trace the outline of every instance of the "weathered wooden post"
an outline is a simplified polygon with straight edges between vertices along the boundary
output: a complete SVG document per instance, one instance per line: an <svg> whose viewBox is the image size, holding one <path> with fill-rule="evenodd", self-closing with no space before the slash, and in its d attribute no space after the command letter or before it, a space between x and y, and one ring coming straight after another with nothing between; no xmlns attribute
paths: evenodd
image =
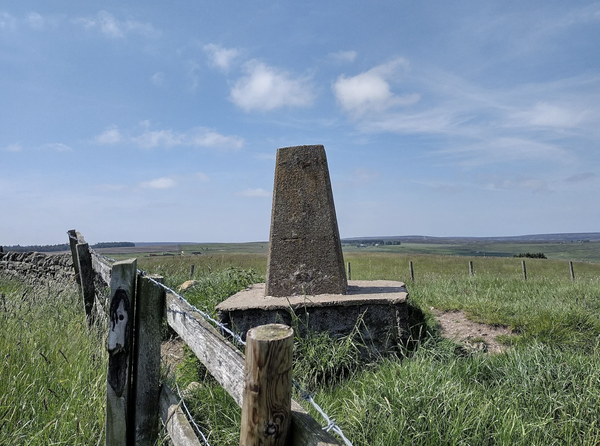
<svg viewBox="0 0 600 446"><path fill-rule="evenodd" d="M195 266L193 263L190 268L190 279L192 280L194 278Z"/></svg>
<svg viewBox="0 0 600 446"><path fill-rule="evenodd" d="M469 269L470 277L474 277L474 270L473 261L469 261Z"/></svg>
<svg viewBox="0 0 600 446"><path fill-rule="evenodd" d="M78 266L80 280L80 284L86 316L89 324L91 324L93 319L92 314L95 299L94 272L92 264L92 258L88 243L77 243L76 248L76 262Z"/></svg>
<svg viewBox="0 0 600 446"><path fill-rule="evenodd" d="M349 261L347 264L347 280L351 280L351 264Z"/></svg>
<svg viewBox="0 0 600 446"><path fill-rule="evenodd" d="M569 264L571 280L574 281L575 279L575 277L573 263L574 262L570 261Z"/></svg>
<svg viewBox="0 0 600 446"><path fill-rule="evenodd" d="M79 268L77 257L77 252L76 247L78 243L78 234L75 229L67 231L69 237L69 243L73 261L73 265L75 272L75 279L78 284L80 283Z"/></svg>
<svg viewBox="0 0 600 446"><path fill-rule="evenodd" d="M409 269L411 281L413 281L414 283L415 279L414 272L413 263L412 261L409 261Z"/></svg>
<svg viewBox="0 0 600 446"><path fill-rule="evenodd" d="M240 442L240 446L286 446L291 417L292 367L293 345L293 329L285 325L279 324L270 324L252 328L247 332L242 411Z"/></svg>
<svg viewBox="0 0 600 446"><path fill-rule="evenodd" d="M158 421L160 389L161 331L161 327L164 315L165 301L165 290L154 282L163 283L163 276L138 276L136 301L134 346L133 399L135 406L134 412L135 446L152 446L157 443L158 433Z"/></svg>
<svg viewBox="0 0 600 446"><path fill-rule="evenodd" d="M524 280L527 280L527 272L525 260L522 260L522 269Z"/></svg>
<svg viewBox="0 0 600 446"><path fill-rule="evenodd" d="M107 382L106 446L117 446L132 445L134 434L130 418L132 414L131 401L130 377L132 358L132 349L135 297L135 290L138 262L134 259L114 263L112 268L111 285L111 293L109 311L109 323L108 346L109 360Z"/></svg>

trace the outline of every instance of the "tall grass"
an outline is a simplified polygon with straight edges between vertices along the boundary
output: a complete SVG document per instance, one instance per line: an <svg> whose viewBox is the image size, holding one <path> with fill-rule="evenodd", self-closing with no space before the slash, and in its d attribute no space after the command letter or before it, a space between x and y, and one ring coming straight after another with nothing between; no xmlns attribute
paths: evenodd
<svg viewBox="0 0 600 446"><path fill-rule="evenodd" d="M101 331L88 329L82 304L75 289L69 286L35 288L0 277L0 445L96 444L101 441L104 427L107 359Z"/></svg>

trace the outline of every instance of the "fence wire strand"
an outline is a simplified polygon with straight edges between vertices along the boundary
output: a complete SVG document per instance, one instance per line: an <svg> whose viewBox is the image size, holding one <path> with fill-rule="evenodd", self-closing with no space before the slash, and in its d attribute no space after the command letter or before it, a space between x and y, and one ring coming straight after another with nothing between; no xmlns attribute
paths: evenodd
<svg viewBox="0 0 600 446"><path fill-rule="evenodd" d="M173 294L181 301L190 306L193 311L197 313L220 329L222 333L227 333L239 344L245 346L246 343L241 336L233 331L225 325L211 317L208 313L204 312L188 302L184 297L169 287L157 281L144 271L138 269L137 272L142 276L147 278L154 284ZM316 411L320 414L325 421L326 425L323 430L336 433L344 442L348 446L354 446L345 436L342 430L333 418L329 417L326 413L316 402L311 394L302 388L297 381L292 380L292 383L301 395L301 398L311 404ZM186 405L174 376L172 376L181 402L192 423L201 436L206 445L210 446L204 435L200 430L194 421ZM115 260L100 254L90 247L90 251L95 255L110 263L115 263ZM178 311L175 313L180 313L192 317L192 315L184 311ZM69 235L70 238L79 241L76 237ZM172 309L167 311L174 312Z"/></svg>

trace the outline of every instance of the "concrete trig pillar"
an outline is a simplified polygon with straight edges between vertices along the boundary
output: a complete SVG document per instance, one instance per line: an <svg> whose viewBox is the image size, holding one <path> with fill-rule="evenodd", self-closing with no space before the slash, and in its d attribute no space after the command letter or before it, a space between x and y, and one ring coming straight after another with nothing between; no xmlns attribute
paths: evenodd
<svg viewBox="0 0 600 446"><path fill-rule="evenodd" d="M322 145L311 145L281 148L277 151L267 272L265 291L266 296L283 297L297 295L346 294L347 282L325 150Z"/></svg>

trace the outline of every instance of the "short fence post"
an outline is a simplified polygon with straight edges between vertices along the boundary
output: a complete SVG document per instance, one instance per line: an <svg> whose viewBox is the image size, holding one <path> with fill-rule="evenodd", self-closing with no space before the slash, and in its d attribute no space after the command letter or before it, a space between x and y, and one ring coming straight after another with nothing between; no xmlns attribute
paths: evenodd
<svg viewBox="0 0 600 446"><path fill-rule="evenodd" d="M473 261L469 261L469 269L470 277L473 277L474 275L474 270Z"/></svg>
<svg viewBox="0 0 600 446"><path fill-rule="evenodd" d="M195 266L193 263L190 267L190 279L193 279L194 278Z"/></svg>
<svg viewBox="0 0 600 446"><path fill-rule="evenodd" d="M522 269L524 280L527 280L527 272L525 260L522 260Z"/></svg>
<svg viewBox="0 0 600 446"><path fill-rule="evenodd" d="M134 353L134 370L132 375L133 387L135 443L136 446L153 446L158 440L158 422L160 391L160 375L161 345L162 338L161 327L164 315L165 301L165 290L153 282L163 283L162 276L144 276L138 275L135 318Z"/></svg>
<svg viewBox="0 0 600 446"><path fill-rule="evenodd" d="M414 282L415 280L414 273L413 262L411 261L409 261L409 269L411 281Z"/></svg>
<svg viewBox="0 0 600 446"><path fill-rule="evenodd" d="M75 279L78 284L80 283L79 268L77 257L77 252L76 247L78 243L78 237L75 229L67 231L69 238L69 243L73 261L73 265L75 273Z"/></svg>
<svg viewBox="0 0 600 446"><path fill-rule="evenodd" d="M240 441L239 446L263 445L274 446L286 446L291 417L292 369L293 343L293 328L280 324L270 324L253 328L247 332L242 411Z"/></svg>
<svg viewBox="0 0 600 446"><path fill-rule="evenodd" d="M574 281L575 279L575 277L573 263L574 262L570 261L569 264L571 280Z"/></svg>
<svg viewBox="0 0 600 446"><path fill-rule="evenodd" d="M131 383L130 377L132 358L132 350L135 297L135 290L138 262L134 259L114 263L110 282L111 293L109 309L109 324L108 347L109 359L107 381L106 436L106 446L123 446L132 444L134 434L130 417L132 413L130 389Z"/></svg>
<svg viewBox="0 0 600 446"><path fill-rule="evenodd" d="M78 266L81 290L88 324L92 324L92 314L95 298L94 273L91 254L88 243L77 243L76 248L76 262Z"/></svg>
<svg viewBox="0 0 600 446"><path fill-rule="evenodd" d="M351 264L349 261L347 264L347 271L348 275L347 280L351 280Z"/></svg>

